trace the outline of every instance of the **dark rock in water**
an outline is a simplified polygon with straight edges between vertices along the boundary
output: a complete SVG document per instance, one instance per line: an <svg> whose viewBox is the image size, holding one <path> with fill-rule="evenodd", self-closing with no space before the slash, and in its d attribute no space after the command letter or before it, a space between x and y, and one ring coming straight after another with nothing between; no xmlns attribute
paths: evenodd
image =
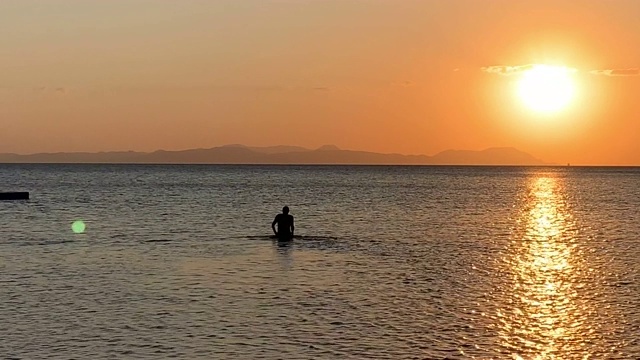
<svg viewBox="0 0 640 360"><path fill-rule="evenodd" d="M29 192L0 192L0 200L28 200L29 198Z"/></svg>

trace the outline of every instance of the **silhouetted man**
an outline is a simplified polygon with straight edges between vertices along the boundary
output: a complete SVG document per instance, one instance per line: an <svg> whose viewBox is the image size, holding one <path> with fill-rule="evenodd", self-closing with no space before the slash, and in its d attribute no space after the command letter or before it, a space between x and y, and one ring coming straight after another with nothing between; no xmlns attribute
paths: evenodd
<svg viewBox="0 0 640 360"><path fill-rule="evenodd" d="M293 239L294 231L294 219L292 215L289 215L289 209L286 205L282 210L282 214L277 214L272 224L272 228L279 241L289 241ZM277 224L277 231L275 225Z"/></svg>

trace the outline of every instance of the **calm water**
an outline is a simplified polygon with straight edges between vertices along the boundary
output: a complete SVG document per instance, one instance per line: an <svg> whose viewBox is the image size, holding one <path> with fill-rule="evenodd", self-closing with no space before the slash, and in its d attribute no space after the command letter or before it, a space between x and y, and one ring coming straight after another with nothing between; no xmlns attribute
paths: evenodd
<svg viewBox="0 0 640 360"><path fill-rule="evenodd" d="M0 165L0 190L32 191L30 202L0 202L0 357L22 359L67 358L302 359L487 359L640 359L640 169L602 168L378 167ZM286 203L296 218L296 233L305 237L283 247L269 239L271 220ZM86 224L85 234L73 234L70 223L81 218Z"/></svg>

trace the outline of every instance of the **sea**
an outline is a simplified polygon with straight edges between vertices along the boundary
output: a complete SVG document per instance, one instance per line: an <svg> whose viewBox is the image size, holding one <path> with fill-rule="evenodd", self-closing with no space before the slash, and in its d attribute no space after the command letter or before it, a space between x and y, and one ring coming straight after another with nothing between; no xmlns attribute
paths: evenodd
<svg viewBox="0 0 640 360"><path fill-rule="evenodd" d="M0 191L30 191L29 201L0 201L0 359L636 359L640 358L640 168L598 167L367 166L107 165L0 165ZM271 222L286 204L295 218L295 240L289 243L272 240Z"/></svg>

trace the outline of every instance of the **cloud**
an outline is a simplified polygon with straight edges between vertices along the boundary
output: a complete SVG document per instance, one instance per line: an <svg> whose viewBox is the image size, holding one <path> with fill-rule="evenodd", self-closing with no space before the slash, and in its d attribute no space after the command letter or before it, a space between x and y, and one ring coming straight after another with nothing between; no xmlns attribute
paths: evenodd
<svg viewBox="0 0 640 360"><path fill-rule="evenodd" d="M506 66L508 65L492 66L483 67L480 69L484 72L506 76L515 75L531 69L539 64L527 64L529 65L524 65ZM636 67L637 68L616 69L584 70L593 75L614 76L640 76L640 68ZM578 70L573 68L565 67L566 70L570 72L577 72Z"/></svg>
<svg viewBox="0 0 640 360"><path fill-rule="evenodd" d="M395 81L391 82L391 86L402 87L410 87L415 85L414 82L407 80L403 80L401 81Z"/></svg>
<svg viewBox="0 0 640 360"><path fill-rule="evenodd" d="M547 64L525 64L527 65L504 66L494 66L482 67L481 70L488 73L496 74L506 76L515 75L520 74L529 70L537 68L561 68L565 72L574 73L578 71L577 69L569 67L559 65Z"/></svg>
<svg viewBox="0 0 640 360"><path fill-rule="evenodd" d="M309 86L287 85L233 85L229 86L217 86L212 88L219 90L230 90L247 91L270 92L328 92L333 90L331 87L319 85L317 86Z"/></svg>
<svg viewBox="0 0 640 360"><path fill-rule="evenodd" d="M595 75L616 76L639 76L640 74L640 68L629 68L625 69L614 69L594 70L590 71L590 73Z"/></svg>
<svg viewBox="0 0 640 360"><path fill-rule="evenodd" d="M485 72L495 74L507 76L512 75L518 74L530 69L535 65L529 64L528 65L508 66L494 66L482 67L481 70Z"/></svg>
<svg viewBox="0 0 640 360"><path fill-rule="evenodd" d="M34 91L38 93L47 94L51 94L49 93L60 95L66 95L69 91L69 89L64 87L53 87L41 86L39 87L33 88Z"/></svg>

